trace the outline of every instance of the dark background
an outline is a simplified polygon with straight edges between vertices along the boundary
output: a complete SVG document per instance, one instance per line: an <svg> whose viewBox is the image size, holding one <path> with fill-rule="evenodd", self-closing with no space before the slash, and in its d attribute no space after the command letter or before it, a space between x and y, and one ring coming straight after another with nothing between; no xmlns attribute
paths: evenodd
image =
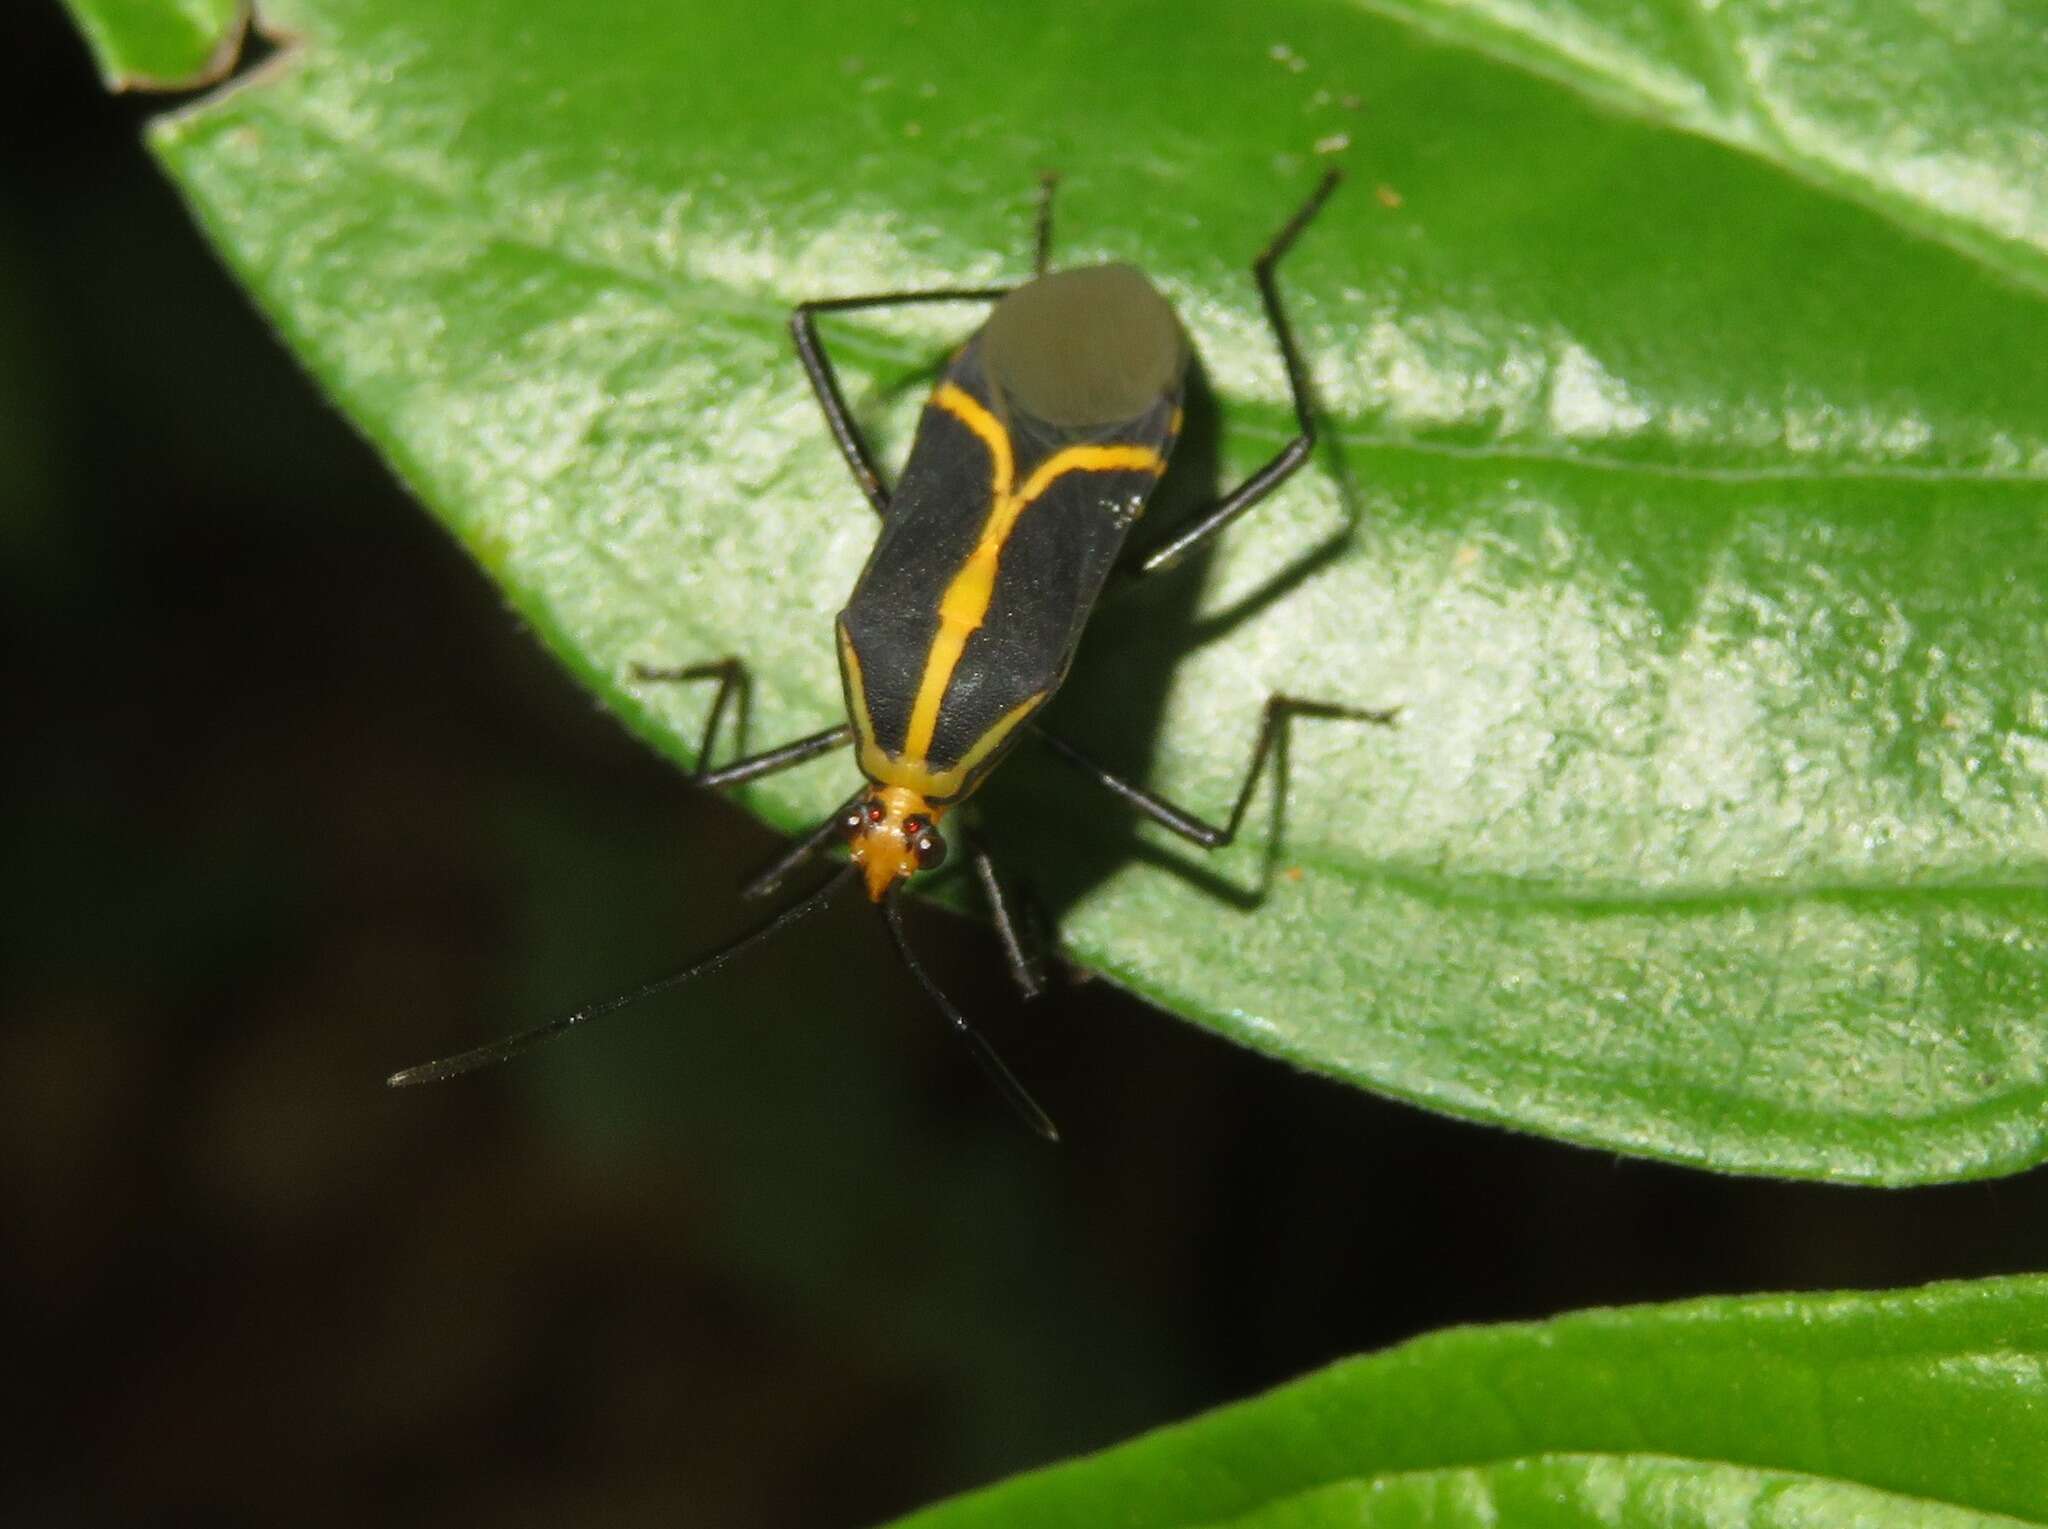
<svg viewBox="0 0 2048 1529"><path fill-rule="evenodd" d="M1020 1006L985 928L920 911L913 933L1069 1135L1058 1151L1026 1136L949 1042L854 906L702 988L487 1077L400 1096L382 1075L661 971L742 924L730 890L778 841L735 809L692 790L580 694L302 376L206 251L138 142L154 103L108 99L53 5L10 6L0 25L0 540L11 735L4 768L6 984L0 1034L0 1517L9 1522L863 1524L1440 1326L1714 1292L1898 1284L2048 1264L2044 1180L1889 1194L1719 1180L1470 1128L1287 1071L1087 982Z"/></svg>

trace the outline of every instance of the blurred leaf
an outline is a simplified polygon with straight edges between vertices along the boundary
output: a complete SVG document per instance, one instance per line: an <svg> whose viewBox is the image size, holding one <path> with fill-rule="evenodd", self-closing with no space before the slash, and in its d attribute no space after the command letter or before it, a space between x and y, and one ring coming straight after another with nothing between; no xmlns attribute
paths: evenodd
<svg viewBox="0 0 2048 1529"><path fill-rule="evenodd" d="M1282 797L1267 780L1238 847L1202 862L1143 830L1137 854L1111 804L1028 752L989 792L993 826L1060 915L1069 953L1169 1008L1297 1063L1463 1115L1720 1169L1899 1183L2011 1171L2043 1157L2048 1028L2048 318L2038 130L2048 39L1968 5L1751 7L1416 7L1485 55L1354 8L1133 1L1081 10L279 0L264 20L303 41L260 82L163 122L154 142L208 229L308 365L575 671L653 743L687 762L707 697L628 684L629 663L743 654L756 673L755 746L827 724L840 707L828 624L874 532L813 410L781 325L797 297L1011 277L1023 268L1035 172L1061 168L1060 257L1137 259L1180 304L1208 378L1161 520L1260 461L1288 431L1284 387L1244 266L1331 155L1355 172L1283 271L1329 425L1320 461L1196 566L1101 613L1060 722L1115 766L1208 813L1228 804L1269 691L1402 708L1397 728L1296 727ZM934 309L834 325L828 337L886 460L900 460L930 367L974 320ZM750 799L777 824L805 824L846 791L836 760L763 785ZM1890 92L1885 37L1944 67ZM1532 62L1631 108L1621 116L1532 73Z"/></svg>
<svg viewBox="0 0 2048 1529"><path fill-rule="evenodd" d="M1540 1324L1454 1330L1334 1367L1268 1394L1106 1451L936 1506L903 1521L905 1529L996 1529L1002 1525L1115 1524L1125 1529L1227 1524L1245 1529L1314 1529L1318 1526L1613 1526L1617 1529L1874 1524L1930 1528L2048 1520L2048 1282L2032 1279L1934 1287L1909 1293L1784 1296L1583 1313Z"/></svg>
<svg viewBox="0 0 2048 1529"><path fill-rule="evenodd" d="M110 90L176 90L202 87L223 77L235 62L248 18L248 0L65 0L91 47L102 77Z"/></svg>

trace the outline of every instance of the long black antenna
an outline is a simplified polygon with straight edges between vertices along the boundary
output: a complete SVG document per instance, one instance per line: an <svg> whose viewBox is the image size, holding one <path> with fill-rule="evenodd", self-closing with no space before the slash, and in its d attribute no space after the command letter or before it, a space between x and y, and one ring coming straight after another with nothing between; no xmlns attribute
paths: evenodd
<svg viewBox="0 0 2048 1529"><path fill-rule="evenodd" d="M893 893L883 899L880 906L891 937L904 964L946 1018L954 1032L967 1047L980 1067L1028 1127L1048 1142L1059 1143L1060 1137L1056 1126L967 1019L931 979L912 954Z"/></svg>
<svg viewBox="0 0 2048 1529"><path fill-rule="evenodd" d="M853 877L857 868L850 864L815 892L776 914L773 918L687 968L501 1040L394 1073L386 1081L390 1087L403 1087L444 1080L501 1063L577 1026L686 983L719 968L749 948L825 906Z"/></svg>

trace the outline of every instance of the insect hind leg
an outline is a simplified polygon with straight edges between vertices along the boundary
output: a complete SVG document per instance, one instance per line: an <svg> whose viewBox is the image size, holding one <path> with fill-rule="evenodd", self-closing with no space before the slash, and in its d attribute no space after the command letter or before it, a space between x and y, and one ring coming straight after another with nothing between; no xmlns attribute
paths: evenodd
<svg viewBox="0 0 2048 1529"><path fill-rule="evenodd" d="M1228 816L1222 824L1214 823L1165 798L1128 782L1052 733L1038 728L1037 735L1068 763L1138 813L1206 851L1228 847L1238 835L1268 758L1280 747L1288 724L1294 717L1393 725L1400 709L1371 710L1274 694L1265 704L1252 755Z"/></svg>
<svg viewBox="0 0 2048 1529"><path fill-rule="evenodd" d="M1163 570L1215 536L1273 492L1306 461L1314 447L1316 437L1307 372L1280 297L1276 276L1277 265L1341 181L1341 172L1332 168L1255 260L1252 269L1266 317L1285 368L1298 433L1264 465L1185 528L1132 564L1129 577L1140 578Z"/></svg>
<svg viewBox="0 0 2048 1529"><path fill-rule="evenodd" d="M1034 277L1043 277L1049 270L1052 246L1054 200L1060 177L1057 171L1046 170L1040 173L1034 230Z"/></svg>

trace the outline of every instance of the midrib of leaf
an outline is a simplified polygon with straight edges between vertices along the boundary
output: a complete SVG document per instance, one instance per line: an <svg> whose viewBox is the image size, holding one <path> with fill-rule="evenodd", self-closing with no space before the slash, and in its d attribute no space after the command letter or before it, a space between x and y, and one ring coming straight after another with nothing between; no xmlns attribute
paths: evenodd
<svg viewBox="0 0 2048 1529"><path fill-rule="evenodd" d="M1951 875L1914 882L1774 878L1764 884L1724 887L1635 887L1619 884L1580 888L1553 886L1509 877L1427 877L1405 874L1382 861L1358 856L1319 840L1305 840L1312 848L1290 846L1289 863L1340 873L1350 882L1376 882L1409 896L1445 905L1494 909L1572 910L1588 914L1666 912L1679 916L1745 908L1772 908L1816 899L1861 900L1873 905L1908 906L1924 900L1951 904L1958 895L1996 897L2039 892L2040 878L2028 871L2004 876Z"/></svg>
<svg viewBox="0 0 2048 1529"><path fill-rule="evenodd" d="M1509 67L1560 84L1589 98L1742 151L1823 192L1873 210L1909 234L1959 252L2036 294L2048 294L2048 230L2029 241L2011 238L1983 222L1958 218L1939 205L1874 183L1844 163L1806 153L1777 124L1776 115L1730 47L1722 24L1700 3L1689 7L1698 34L1717 64L1714 84L1631 66L1636 60L1621 50L1597 45L1579 30L1531 26L1525 7L1496 0L1470 0L1432 5L1416 0L1349 0L1354 7Z"/></svg>
<svg viewBox="0 0 2048 1529"><path fill-rule="evenodd" d="M1740 467L1628 459L1597 453L1507 445L1472 445L1387 436L1341 427L1333 435L1345 450L1429 459L1497 463L1518 467L1559 467L1595 473L1669 481L1737 485L1848 481L1910 485L2008 485L2035 488L2048 484L2048 470L1913 466L1896 463L1846 462L1819 464L1787 462L1774 466ZM1249 437L1279 442L1291 434L1276 409L1269 422L1247 423L1242 432Z"/></svg>

